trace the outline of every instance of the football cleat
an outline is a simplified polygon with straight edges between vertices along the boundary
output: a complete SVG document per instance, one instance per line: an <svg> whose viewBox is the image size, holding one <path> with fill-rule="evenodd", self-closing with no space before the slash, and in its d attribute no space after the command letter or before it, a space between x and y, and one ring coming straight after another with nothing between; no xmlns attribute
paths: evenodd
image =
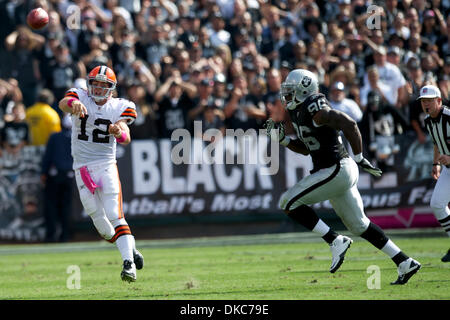
<svg viewBox="0 0 450 320"><path fill-rule="evenodd" d="M134 263L130 260L124 260L123 267L123 269L121 273L121 277L123 281L133 282L136 281L136 267Z"/></svg>
<svg viewBox="0 0 450 320"><path fill-rule="evenodd" d="M450 262L450 248L447 253L446 252L446 256L445 254L441 259L442 262Z"/></svg>
<svg viewBox="0 0 450 320"><path fill-rule="evenodd" d="M135 265L137 270L141 270L143 268L144 262L144 258L142 254L136 249L133 249L133 257Z"/></svg>
<svg viewBox="0 0 450 320"><path fill-rule="evenodd" d="M406 284L411 277L421 268L421 264L417 261L411 258L408 258L408 259L400 263L398 267L398 278L395 282L391 282L391 285L401 285Z"/></svg>
<svg viewBox="0 0 450 320"><path fill-rule="evenodd" d="M332 253L332 263L330 268L330 272L333 273L337 271L342 264L343 263L346 252L350 246L353 241L351 238L344 236L340 235L336 237L336 239L330 244L330 248Z"/></svg>

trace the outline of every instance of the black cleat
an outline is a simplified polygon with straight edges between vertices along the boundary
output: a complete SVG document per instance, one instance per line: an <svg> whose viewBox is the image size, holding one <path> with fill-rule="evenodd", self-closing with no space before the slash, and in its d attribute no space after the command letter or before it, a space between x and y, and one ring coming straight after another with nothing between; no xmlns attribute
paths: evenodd
<svg viewBox="0 0 450 320"><path fill-rule="evenodd" d="M450 262L450 248L447 253L446 252L446 256L445 254L441 259L442 262Z"/></svg>
<svg viewBox="0 0 450 320"><path fill-rule="evenodd" d="M141 270L143 268L144 262L144 258L142 254L136 249L133 249L133 257L135 265L137 270Z"/></svg>
<svg viewBox="0 0 450 320"><path fill-rule="evenodd" d="M409 258L398 265L398 278L395 282L391 282L391 285L401 285L406 284L411 277L421 268L421 264L417 261L411 258Z"/></svg>

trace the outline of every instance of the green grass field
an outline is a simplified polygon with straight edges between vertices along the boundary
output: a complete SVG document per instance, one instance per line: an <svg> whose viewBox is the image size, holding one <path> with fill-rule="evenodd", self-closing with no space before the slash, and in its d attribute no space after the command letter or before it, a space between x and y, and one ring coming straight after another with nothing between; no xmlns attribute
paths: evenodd
<svg viewBox="0 0 450 320"><path fill-rule="evenodd" d="M115 300L137 299L166 300L320 300L328 299L351 300L360 299L369 300L382 299L393 300L416 299L450 299L450 263L443 263L439 260L450 246L450 240L442 233L432 237L408 237L401 233L388 233L404 252L420 261L423 267L405 286L392 286L388 284L397 278L396 267L390 259L360 238L353 237L354 243L347 253L346 259L340 270L335 275L328 272L331 260L329 247L310 233L279 234L190 239L137 241L137 245L145 258L145 268L138 272L138 280L134 283L125 283L120 280L121 257L115 246L105 242L77 243L46 245L0 245L0 299ZM381 289L368 289L367 280L372 274L367 272L368 266L379 266L381 278ZM78 266L80 271L80 289L68 289L73 283L67 270L72 265Z"/></svg>

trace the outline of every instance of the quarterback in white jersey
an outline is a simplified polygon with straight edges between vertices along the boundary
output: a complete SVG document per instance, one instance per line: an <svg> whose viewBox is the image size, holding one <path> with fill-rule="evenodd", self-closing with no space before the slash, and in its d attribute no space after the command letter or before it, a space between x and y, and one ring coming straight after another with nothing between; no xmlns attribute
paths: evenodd
<svg viewBox="0 0 450 320"><path fill-rule="evenodd" d="M80 199L87 214L92 218L94 225L101 236L108 241L117 245L124 261L121 276L124 281L136 281L136 269L143 268L143 257L135 247L135 240L125 219L122 208L122 193L116 161L116 143L128 145L131 141L128 125L134 122L137 114L135 104L128 100L111 97L116 85L116 77L113 70L105 66L99 66L91 70L87 78L87 90L71 88L59 103L60 109L71 114L72 118L72 153L77 186L80 194Z"/></svg>

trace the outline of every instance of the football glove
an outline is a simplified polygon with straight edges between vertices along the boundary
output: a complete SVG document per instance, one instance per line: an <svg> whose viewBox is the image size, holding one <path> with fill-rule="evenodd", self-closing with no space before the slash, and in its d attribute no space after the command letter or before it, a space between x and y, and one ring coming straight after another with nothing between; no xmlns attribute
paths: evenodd
<svg viewBox="0 0 450 320"><path fill-rule="evenodd" d="M356 163L363 169L363 170L367 172L376 177L380 177L382 173L382 172L380 169L373 166L372 165L367 159L363 158L362 159L362 160Z"/></svg>
<svg viewBox="0 0 450 320"><path fill-rule="evenodd" d="M272 129L277 130L278 128L278 142L284 146L288 145L290 140L285 134L285 127L284 122L275 122L273 119L269 118L265 123L263 127L266 129L266 133L272 140L276 140L276 133L272 133Z"/></svg>

